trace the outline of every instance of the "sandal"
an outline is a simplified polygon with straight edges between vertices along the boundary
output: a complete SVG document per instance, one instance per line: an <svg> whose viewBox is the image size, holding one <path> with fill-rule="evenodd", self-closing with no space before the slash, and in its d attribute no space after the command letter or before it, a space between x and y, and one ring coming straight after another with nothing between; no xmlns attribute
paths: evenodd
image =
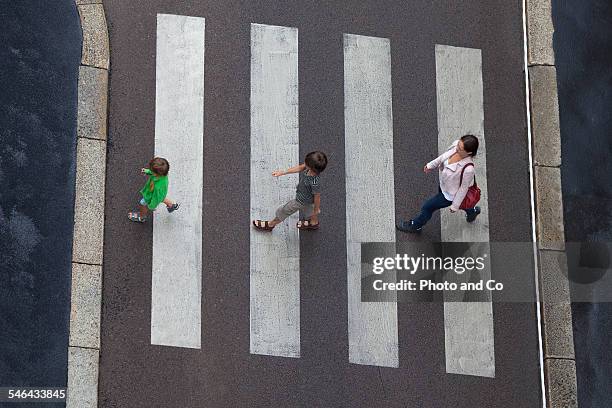
<svg viewBox="0 0 612 408"><path fill-rule="evenodd" d="M308 219L304 220L302 220L298 221L296 225L298 229L303 230L315 230L319 228L319 223L314 224Z"/></svg>
<svg viewBox="0 0 612 408"><path fill-rule="evenodd" d="M268 221L257 220L253 220L252 223L254 227L260 230L265 231L272 231L274 228L274 226L270 226Z"/></svg>
<svg viewBox="0 0 612 408"><path fill-rule="evenodd" d="M134 222L144 223L148 219L145 217L141 217L141 214L138 212L129 212L128 215L128 219Z"/></svg>

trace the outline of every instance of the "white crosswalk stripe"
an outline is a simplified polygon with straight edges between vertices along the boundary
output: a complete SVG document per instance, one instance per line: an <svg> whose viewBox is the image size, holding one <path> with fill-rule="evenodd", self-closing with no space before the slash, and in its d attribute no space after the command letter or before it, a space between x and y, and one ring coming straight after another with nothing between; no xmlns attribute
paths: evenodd
<svg viewBox="0 0 612 408"><path fill-rule="evenodd" d="M167 213L162 203L154 218L153 239L151 321L151 344L195 348L201 347L202 225L203 140L205 22L204 18L159 14L157 20L156 91L155 142L155 155L166 158L171 164L170 196L185 205L171 215Z"/></svg>
<svg viewBox="0 0 612 408"><path fill-rule="evenodd" d="M296 174L273 178L270 174L277 169L285 169L299 164L298 103L298 31L294 28L255 24L251 24L251 219L272 219L275 208L295 197ZM295 225L299 214L294 214L270 233L258 231L252 228L250 238L250 353L288 357L300 357L300 266L299 235Z"/></svg>
<svg viewBox="0 0 612 408"><path fill-rule="evenodd" d="M479 149L475 160L476 178L482 194L479 205L483 212L473 224L466 224L464 214L452 214L447 211L441 211L441 237L443 242L483 242L482 246L477 252L490 254L489 247L486 163L486 147L484 131L484 118L481 50L441 45L435 45L438 118L438 148L440 153L446 151L452 142L465 134L473 134L479 138ZM493 318L492 302L445 302L444 309L445 344L446 368L448 373L495 377ZM489 268L481 271L481 278L487 280L492 276Z"/></svg>
<svg viewBox="0 0 612 408"><path fill-rule="evenodd" d="M394 188L392 96L390 43L389 39L344 34L345 148L346 178L346 199L348 314L349 362L359 364L399 367L397 313L397 303L361 303L361 265L360 242L395 242L395 201Z"/></svg>

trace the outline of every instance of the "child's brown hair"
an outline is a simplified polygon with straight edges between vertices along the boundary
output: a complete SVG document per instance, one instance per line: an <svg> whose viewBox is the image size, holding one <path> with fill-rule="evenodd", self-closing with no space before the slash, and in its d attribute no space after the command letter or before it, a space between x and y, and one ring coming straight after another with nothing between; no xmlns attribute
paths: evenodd
<svg viewBox="0 0 612 408"><path fill-rule="evenodd" d="M326 168L327 164L327 157L324 152L318 151L314 151L307 154L305 158L305 164L319 175Z"/></svg>
<svg viewBox="0 0 612 408"><path fill-rule="evenodd" d="M154 157L149 163L149 169L156 174L161 176L165 176L168 174L170 166L167 160L163 158L159 157Z"/></svg>

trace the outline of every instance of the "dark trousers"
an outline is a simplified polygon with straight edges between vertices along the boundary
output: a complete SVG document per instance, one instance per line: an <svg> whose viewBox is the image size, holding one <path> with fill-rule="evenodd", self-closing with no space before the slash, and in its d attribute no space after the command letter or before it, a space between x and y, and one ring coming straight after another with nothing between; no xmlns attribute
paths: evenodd
<svg viewBox="0 0 612 408"><path fill-rule="evenodd" d="M441 191L439 190L438 194L437 194L426 201L422 206L420 214L413 220L417 227L421 227L425 225L431 218L434 212L434 211L451 206L452 202L446 199ZM465 209L466 214L474 213L475 209Z"/></svg>

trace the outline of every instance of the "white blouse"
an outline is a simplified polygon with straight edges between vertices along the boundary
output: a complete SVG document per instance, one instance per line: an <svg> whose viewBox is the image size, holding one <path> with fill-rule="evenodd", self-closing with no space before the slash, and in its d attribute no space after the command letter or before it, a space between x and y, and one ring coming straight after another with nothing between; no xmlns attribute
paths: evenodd
<svg viewBox="0 0 612 408"><path fill-rule="evenodd" d="M444 196L447 200L452 201L451 208L454 212L458 210L467 193L468 188L474 184L474 177L475 175L474 166L470 166L465 169L463 176L463 182L461 182L461 172L466 165L473 162L471 155L457 162L450 164L448 162L451 156L457 152L457 146L459 139L450 146L449 150L427 164L427 168L431 169L438 168L439 172L440 188Z"/></svg>

